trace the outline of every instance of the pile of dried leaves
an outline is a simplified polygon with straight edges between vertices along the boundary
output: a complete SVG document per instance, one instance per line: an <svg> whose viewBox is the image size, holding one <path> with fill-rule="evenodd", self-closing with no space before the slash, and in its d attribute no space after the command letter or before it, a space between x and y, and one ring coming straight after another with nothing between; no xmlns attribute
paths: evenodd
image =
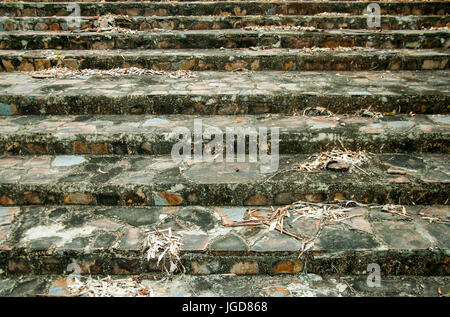
<svg viewBox="0 0 450 317"><path fill-rule="evenodd" d="M371 111L369 106L369 108L365 109L361 109L357 111L356 112L355 114L356 116L373 118L375 119L379 119L384 117L382 113L381 112Z"/></svg>
<svg viewBox="0 0 450 317"><path fill-rule="evenodd" d="M367 174L369 174L360 167L362 165L370 159L370 155L363 151L358 151L358 152L346 150L338 150L334 149L334 150L318 153L313 155L308 158L308 162L301 164L297 167L301 170L308 171L321 170L325 169L334 170L347 171L352 172L352 169L355 168L362 171Z"/></svg>
<svg viewBox="0 0 450 317"><path fill-rule="evenodd" d="M319 107L309 107L305 108L303 112L303 116L323 116L330 117L335 115L334 113L327 109L323 107L317 106Z"/></svg>
<svg viewBox="0 0 450 317"><path fill-rule="evenodd" d="M167 229L150 232L149 231L146 242L147 254L147 262L151 259L157 259L157 267L161 262L163 270L165 270L167 274L173 273L178 270L184 273L185 269L181 262L179 255L179 250L182 243L182 238L172 233L171 227ZM166 269L168 265L169 269ZM161 254L158 256L159 252Z"/></svg>
<svg viewBox="0 0 450 317"><path fill-rule="evenodd" d="M225 225L230 227L241 226L259 226L264 225L268 227L268 231L278 230L281 233L296 239L302 242L301 254L312 248L314 244L314 240L318 237L325 226L335 224L358 215L351 215L346 212L356 205L362 205L352 201L348 201L329 203L316 203L301 201L295 203L275 209L272 208L273 212L267 216L252 216L247 220L233 222ZM284 225L285 217L296 216L292 223L302 218L307 218L319 220L318 230L314 235L309 237L301 234L295 234L287 230ZM255 210L250 210L248 215L252 215Z"/></svg>
<svg viewBox="0 0 450 317"><path fill-rule="evenodd" d="M428 223L432 223L445 224L450 225L450 217L445 217L434 215L431 213L427 211L423 212L420 212L419 214L423 220L430 222Z"/></svg>
<svg viewBox="0 0 450 317"><path fill-rule="evenodd" d="M109 14L103 15L98 17L96 23L97 27L91 28L84 28L80 30L74 30L73 33L90 32L111 32L129 34L136 34L138 31L127 28L123 28L116 25L115 18L119 17L128 21L131 22L127 15L120 15Z"/></svg>
<svg viewBox="0 0 450 317"><path fill-rule="evenodd" d="M300 256L305 252L313 247L316 239L326 226L336 224L354 217L361 216L358 213L354 214L348 212L355 207L362 207L370 209L380 209L380 211L403 217L407 220L411 220L412 216L408 215L405 206L401 205L388 204L382 205L368 204L364 204L353 201L342 201L323 203L318 203L302 201L298 201L289 205L280 207L275 210L272 206L272 213L268 215L261 214L259 209L252 209L248 210L248 219L241 221L235 221L224 225L229 227L246 226L264 226L268 227L268 231L276 230L283 234L294 238L302 242L302 247ZM296 217L290 222L293 223L301 219L312 219L318 221L318 228L316 232L309 237L299 233L295 234L285 228L285 217ZM432 222L450 224L450 219L428 215L423 213L419 213L422 219Z"/></svg>
<svg viewBox="0 0 450 317"><path fill-rule="evenodd" d="M74 277L72 281L68 282L67 286L71 296L92 297L153 297L153 290L147 286L142 285L137 279L130 278L126 279L114 279L109 276L108 277L95 279L90 277ZM171 228L149 232L146 240L147 256L147 261L153 259L157 259L157 266L162 265L162 268L168 275L177 271L185 272L185 269L181 262L179 255L179 249L182 244L182 238L173 234Z"/></svg>
<svg viewBox="0 0 450 317"><path fill-rule="evenodd" d="M109 276L101 279L94 279L90 276L86 278L74 278L72 283L69 282L67 286L72 296L93 297L153 297L153 292L148 286L144 286L132 278L124 279L113 279Z"/></svg>
<svg viewBox="0 0 450 317"><path fill-rule="evenodd" d="M319 47L314 46L310 47L307 47L300 49L304 52L310 53L323 52L334 52L338 51L345 52L359 51L364 50L373 50L372 48L360 47L344 47L340 46L331 48Z"/></svg>
<svg viewBox="0 0 450 317"><path fill-rule="evenodd" d="M302 26L286 25L276 26L278 25L269 25L265 26L246 26L243 28L244 30L265 31L312 31L316 30L316 28L311 26L307 27Z"/></svg>
<svg viewBox="0 0 450 317"><path fill-rule="evenodd" d="M387 204L382 206L381 211L406 217L410 218L405 214L407 214L405 206L401 205L400 205Z"/></svg>
<svg viewBox="0 0 450 317"><path fill-rule="evenodd" d="M428 27L430 28L424 27L422 27L422 29L429 30L449 30L449 27L448 26L442 27L436 27L432 26L434 27Z"/></svg>
<svg viewBox="0 0 450 317"><path fill-rule="evenodd" d="M333 224L352 217L345 213L354 207L346 207L351 204L356 204L352 201L348 201L343 203L316 203L299 201L293 204L289 205L289 209L295 210L298 215L293 221L294 222L302 218L309 218L324 221L328 223Z"/></svg>
<svg viewBox="0 0 450 317"><path fill-rule="evenodd" d="M284 218L295 214L298 216L291 222L294 222L301 218L309 218L319 220L326 224L333 224L354 217L345 213L355 206L347 207L352 204L362 205L353 201L349 201L330 203L317 203L302 201L297 201L295 203L275 209L272 208L273 212L269 215L264 217L252 216L248 220L233 222L225 226L252 226L265 225L269 227L269 231L276 230L291 236L300 240L301 240L305 237L299 237L285 230L284 225ZM249 215L252 215L255 210L249 210Z"/></svg>
<svg viewBox="0 0 450 317"><path fill-rule="evenodd" d="M348 13L331 12L323 12L315 14L315 16L349 16L352 14Z"/></svg>
<svg viewBox="0 0 450 317"><path fill-rule="evenodd" d="M64 67L55 67L37 71L31 72L31 76L34 78L44 79L45 78L82 78L92 76L109 76L116 77L130 75L163 75L167 76L171 78L177 78L198 77L193 72L189 71L182 70L172 71L159 71L151 69L147 69L134 67L124 68L115 68L106 70L98 69L83 69L77 70L71 69Z"/></svg>

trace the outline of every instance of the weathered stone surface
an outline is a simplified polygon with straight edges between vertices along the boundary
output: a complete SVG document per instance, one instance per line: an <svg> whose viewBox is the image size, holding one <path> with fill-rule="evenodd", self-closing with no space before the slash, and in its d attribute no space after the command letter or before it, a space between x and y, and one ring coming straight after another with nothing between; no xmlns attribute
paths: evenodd
<svg viewBox="0 0 450 317"><path fill-rule="evenodd" d="M343 222L352 228L357 230L369 233L373 233L373 230L370 222L364 217L365 213L363 211L361 216L357 216L343 221Z"/></svg>
<svg viewBox="0 0 450 317"><path fill-rule="evenodd" d="M380 245L375 239L372 235L356 231L339 229L325 228L318 239L314 246L314 249L319 250L368 250L376 248Z"/></svg>
<svg viewBox="0 0 450 317"><path fill-rule="evenodd" d="M418 249L425 249L429 247L430 243L420 235L414 223L408 223L395 221L384 221L382 222L376 222L373 224L376 235L379 239L385 242L390 248L405 249L417 248Z"/></svg>
<svg viewBox="0 0 450 317"><path fill-rule="evenodd" d="M423 226L428 233L433 237L436 242L437 246L444 249L448 247L450 244L450 236L448 232L449 229L448 224L430 223L422 223L421 226Z"/></svg>
<svg viewBox="0 0 450 317"><path fill-rule="evenodd" d="M13 297L20 296L31 296L35 294L42 294L45 285L45 281L35 277L30 277L32 278L25 278L17 283L8 295Z"/></svg>
<svg viewBox="0 0 450 317"><path fill-rule="evenodd" d="M428 48L448 48L448 35L446 30L389 30L377 32L370 30L362 29L357 31L353 30L324 30L320 31L306 30L283 31L271 30L264 31L244 30L204 30L157 32L140 32L123 36L119 33L111 32L106 33L86 32L76 34L65 31L57 32L39 32L31 31L20 33L13 32L9 34L0 35L0 41L5 49L40 49L44 48L59 49L63 46L67 49L93 49L97 50L110 49L156 49L207 48L230 48L258 46L292 48L316 47L335 48L341 46L346 47L401 48L423 49ZM60 28L55 22L54 26Z"/></svg>
<svg viewBox="0 0 450 317"><path fill-rule="evenodd" d="M349 5L339 2L332 2L324 6L321 2L291 3L286 4L282 2L274 1L253 2L236 4L224 2L213 6L204 1L192 3L187 2L171 3L156 3L152 2L144 3L122 2L100 3L81 3L80 7L82 16L92 16L108 14L127 14L131 16L170 16L215 15L223 11L222 16L271 15L314 15L326 12L336 12L357 15L366 10L367 4L363 1L358 1ZM2 15L10 17L19 16L41 16L68 15L66 5L59 3L28 3L22 4L3 2L0 8ZM444 2L430 3L419 1L413 3L397 2L389 2L383 3L381 14L400 15L445 15L447 7Z"/></svg>
<svg viewBox="0 0 450 317"><path fill-rule="evenodd" d="M132 213L130 213L128 208L114 207L115 208L108 209L103 212L103 214L117 218L133 226L138 226L151 225L155 223L159 220L160 210L156 208L134 208Z"/></svg>
<svg viewBox="0 0 450 317"><path fill-rule="evenodd" d="M120 16L115 16L114 21L117 25L135 30L148 31L155 29L196 30L219 29L237 29L259 25L263 25L270 31L270 27L298 25L320 29L363 29L367 28L367 18L358 15L350 16L336 14L332 15L331 14L322 16L314 15L304 17L292 16L206 16L183 16L171 17L163 16L143 17L141 16L124 18ZM419 30L425 28L445 26L450 20L446 17L424 16L411 16L407 17L397 16L385 16L382 22L382 29L386 30L391 29L400 29ZM9 31L19 30L26 31L47 31L50 25L58 24L60 30L67 30L67 21L62 17L23 17L20 22L16 19L2 17L0 20L0 25L4 24L4 30L7 26ZM96 28L97 19L90 17L84 17L83 22L83 28ZM52 30L58 30L55 25Z"/></svg>
<svg viewBox="0 0 450 317"><path fill-rule="evenodd" d="M183 234L183 239L182 241L183 245L180 249L184 251L189 251L193 252L198 251L205 251L207 247L210 240L209 236L205 234L194 234L187 233Z"/></svg>
<svg viewBox="0 0 450 317"><path fill-rule="evenodd" d="M130 228L125 233L123 237L121 242L120 247L126 250L140 250L142 246L142 234L139 229L134 228Z"/></svg>
<svg viewBox="0 0 450 317"><path fill-rule="evenodd" d="M107 115L93 117L80 126L78 116L39 117L30 122L26 121L22 122L13 117L0 120L0 149L4 148L5 154L33 153L29 147L31 143L34 148L45 142L49 154L74 154L61 157L51 165L60 167L81 164L84 159L80 154L101 155L107 153L122 154L170 154L173 146L178 140L164 137L170 134L174 126L182 125L192 131L194 127L194 117L183 115L171 115L162 117L132 115L128 116ZM253 127L257 129L264 126L279 126L280 154L312 153L317 152L337 143L336 138L348 149L358 150L363 142L367 151L375 152L386 151L448 152L448 125L445 121L446 116L441 116L441 122L436 122L427 115L417 115L413 117L398 115L395 122L409 122L408 133L391 129L392 121L387 117L379 120L353 116L340 116L327 120L330 125L317 124L318 117L274 115L270 117L245 115L241 116L214 116L205 118L203 123L213 125L223 130L226 141L226 127ZM151 181L154 175L150 173L135 171L128 174L127 180L132 180L137 184ZM27 161L26 166L49 167L48 158L36 157ZM248 205L262 205L268 199L259 193L247 198ZM391 168L392 179L405 179L412 174ZM3 158L0 162L0 166L14 165L19 158ZM365 129L374 124L375 121L381 134L366 133ZM94 150L96 144L101 144L106 151ZM114 181L124 183L124 175ZM426 130L422 129L425 124L430 127ZM15 143L13 149L7 145ZM245 121L245 126L237 121ZM283 203L281 195L278 203ZM205 139L203 145L210 141ZM332 169L330 163L327 169ZM92 142L85 142L86 138Z"/></svg>
<svg viewBox="0 0 450 317"><path fill-rule="evenodd" d="M230 252L239 251L247 251L248 247L244 240L240 237L234 234L229 234L224 236L217 239L211 243L210 250L213 251L226 251Z"/></svg>
<svg viewBox="0 0 450 317"><path fill-rule="evenodd" d="M302 236L313 237L319 232L320 224L320 220L309 218L301 218L293 222L289 221L286 221L287 230L297 235ZM296 215L293 215L294 218L296 218Z"/></svg>
<svg viewBox="0 0 450 317"><path fill-rule="evenodd" d="M171 208L163 207L153 207L154 214L165 215L157 226L154 222L135 222L146 208L130 207L116 209L105 207L70 206L63 208L54 207L47 209L40 207L2 208L3 213L13 212L21 222L14 220L10 225L0 225L0 232L7 232L1 239L2 256L0 269L11 274L61 274L74 259L82 269L82 274L136 274L161 270L154 262L148 263L146 257L146 231L169 228L182 237L181 260L189 274L211 274L222 273L245 274L296 274L305 270L305 257L298 258L303 243L307 243L317 232L317 223L306 222L300 226L295 226L292 217L285 219L285 230L306 237L301 241L277 231L268 232L266 227L252 233L243 227L226 227L222 225L217 210L224 210L224 207ZM401 216L392 217L387 221L369 216L367 209L358 207L348 212L364 219L369 219L375 233L364 231L366 224L355 223L351 225L330 225L325 227L314 242L312 249L306 250L304 256L310 257L306 269L310 272L333 274L360 274L366 263L379 263L383 268L383 274L425 274L431 271L439 275L447 271L446 254L448 247L447 234L443 224L427 224L415 210L407 210L413 219L406 223ZM434 210L439 210L440 206L435 206Z"/></svg>
<svg viewBox="0 0 450 317"><path fill-rule="evenodd" d="M446 280L421 278L416 275L449 275L448 222L450 213L447 205L450 180L449 149L449 5L443 1L388 1L381 4L382 24L377 27L367 27L367 2L317 1L297 2L269 1L103 2L79 3L83 17L79 28L67 22L68 11L66 3L36 3L32 0L21 3L0 2L0 206L0 266L0 295L68 295L67 277L69 264L78 263L82 274L140 275L168 269L168 261L147 258L147 233L167 229L183 239L178 258L189 274L213 276L171 281L163 287L150 281L158 294L185 296L199 295L268 296L347 296L426 295L447 294ZM177 164L170 155L176 140L169 138L174 127L187 127L192 133L193 121L201 119L205 126L229 127L280 128L280 145L276 173L264 173L263 162L194 161ZM279 206L299 200L316 203L352 201L343 221L306 218L295 210L283 220L283 231L268 231L269 222L257 223ZM353 168L349 162L331 161L323 170L307 172L298 167L314 154L334 148L374 153L362 166ZM153 69L152 74L133 76L95 76L88 70L117 68ZM53 67L61 67L92 74L58 78L28 73ZM375 292L368 288L366 277L371 263L380 264L383 285ZM385 204L406 204L406 215L390 212ZM336 279L296 274L303 272L337 275ZM253 219L255 227L233 222ZM276 274L296 275L277 279ZM55 275L46 279L34 274Z"/></svg>
<svg viewBox="0 0 450 317"><path fill-rule="evenodd" d="M413 113L448 113L447 71L433 71L433 78L421 72L341 72L338 77L332 72L307 72L296 74L274 71L257 71L237 79L233 72L199 72L195 78L185 77L174 79L164 75L123 76L118 78L102 77L62 79L49 78L44 80L33 78L28 74L4 73L0 82L2 89L0 96L0 103L16 105L18 114L50 114L54 115L75 114L131 114L136 113L159 114L244 114L283 113L287 114L302 113L305 108L320 106L336 113L347 113L371 107L371 111ZM428 94L422 94L423 88L425 86ZM318 85L314 83L319 81L324 83ZM74 100L73 94L78 95ZM342 81L347 82L344 87Z"/></svg>
<svg viewBox="0 0 450 317"><path fill-rule="evenodd" d="M263 238L252 246L251 251L260 252L283 252L296 251L300 250L301 246L300 242L277 231L271 231Z"/></svg>
<svg viewBox="0 0 450 317"><path fill-rule="evenodd" d="M68 295L70 294L70 290L68 289L68 285L70 282L70 280L68 284L68 279L58 279L53 281L48 291L48 294L57 296L60 295Z"/></svg>
<svg viewBox="0 0 450 317"><path fill-rule="evenodd" d="M445 203L450 181L448 159L445 154L381 154L373 157L358 170L339 173L325 170L314 172L299 171L293 168L303 163L308 159L308 155L280 155L278 173L274 174L261 172L262 163L234 163L194 162L181 172L179 167L174 167L172 158L167 156L133 156L124 158L120 156L84 156L82 161L68 162L64 159L42 156L54 162L63 162L64 166L54 166L47 168L27 166L13 159L14 165L7 169L14 176L13 181L8 177L0 177L1 205L23 205L30 197L31 191L36 199L32 201L37 204L64 204L154 206L195 205L199 203L210 206L217 205L243 206L251 196L258 194L267 198L266 206L274 201L281 203L276 198L287 193L282 204L288 204L298 200L317 202L333 200L337 194L344 192L347 198L366 203L374 202L383 204L391 200L404 204ZM390 167L410 170L412 174L408 183L391 183ZM128 178L130 173L145 173L153 174L151 181L140 183ZM199 223L200 219L193 219L196 225L205 226L205 230L209 230L207 223ZM184 217L194 217L187 209ZM217 177L219 165L221 177ZM265 201L258 201L254 204L261 204Z"/></svg>
<svg viewBox="0 0 450 317"><path fill-rule="evenodd" d="M301 260L297 260L295 261L283 261L276 264L273 269L273 273L278 274L296 274L302 271L303 269L303 264Z"/></svg>
<svg viewBox="0 0 450 317"><path fill-rule="evenodd" d="M242 275L256 274L260 273L259 270L258 263L255 261L241 261L236 263L232 266L232 267L230 271L231 274Z"/></svg>
<svg viewBox="0 0 450 317"><path fill-rule="evenodd" d="M313 274L300 274L292 276L245 275L236 276L222 275L194 276L190 275L182 276L176 276L166 283L162 283L158 280L144 278L141 283L150 287L156 297L192 297L196 296L219 297L282 297L286 296L292 297L354 296L398 297L410 296L421 297L440 297L439 290L445 295L448 291L449 278L432 276L395 276L383 278L380 287L368 287L366 276L321 276ZM51 296L66 296L71 294L67 286L70 282L66 276L49 276L11 277L0 280L0 296L31 296L37 294L47 294ZM130 276L114 277L120 279L126 279ZM102 276L93 276L92 278L102 278Z"/></svg>

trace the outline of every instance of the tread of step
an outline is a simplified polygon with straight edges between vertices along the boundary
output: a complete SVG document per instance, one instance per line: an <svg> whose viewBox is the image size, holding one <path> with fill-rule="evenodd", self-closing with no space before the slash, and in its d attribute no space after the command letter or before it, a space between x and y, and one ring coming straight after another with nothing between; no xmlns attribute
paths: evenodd
<svg viewBox="0 0 450 317"><path fill-rule="evenodd" d="M298 239L276 231L268 231L268 227L229 227L224 224L245 219L247 212L245 207L156 207L150 208L96 207L32 206L1 208L2 222L0 229L0 268L9 274L64 274L68 265L74 261L81 267L81 274L110 274L114 275L135 274L162 271L155 258L147 260L145 240L149 230L172 228L173 233L181 237L183 244L180 249L181 263L189 274L294 274L305 272L319 274L354 275L365 274L368 263L380 264L382 276L403 275L448 275L449 236L447 223L431 223L420 215L448 218L450 214L449 206L408 206L406 212L409 218L384 212L379 208L356 207L346 211L351 218L326 226L319 232L319 220L304 218L293 221L295 214L284 219L284 228L293 234L304 238ZM313 246L302 254L302 243L316 236ZM260 208L256 211L260 216L272 212L272 208Z"/></svg>
<svg viewBox="0 0 450 317"><path fill-rule="evenodd" d="M267 161L252 163L247 156L244 162L213 162L190 161L186 163L178 163L170 156L37 156L2 156L0 162L0 205L53 204L111 205L226 205L251 205L289 204L298 200L329 201L345 198L361 202L387 203L391 201L401 204L447 204L450 185L450 162L448 154L380 154L374 155L360 167L343 171L348 168L305 171L299 170L298 165L311 161L307 155L288 155L270 156ZM266 173L270 167L276 172Z"/></svg>
<svg viewBox="0 0 450 317"><path fill-rule="evenodd" d="M89 32L75 33L63 31L57 33L53 32L26 31L20 32L0 32L0 49L113 49L169 49L192 48L202 49L215 48L247 48L251 47L286 48L323 47L327 48L346 47L397 48L428 49L439 48L446 49L450 48L450 30L385 30L381 31L365 30L334 30L292 31L260 31L228 29L226 30L199 30L151 32L145 32L141 31L131 34L112 32Z"/></svg>
<svg viewBox="0 0 450 317"><path fill-rule="evenodd" d="M181 30L198 29L231 29L255 26L293 26L310 27L320 29L367 29L367 16L353 16L334 14L324 16L210 16L168 16L138 17L110 16L116 26L133 30L148 31L159 29ZM27 31L31 30L42 31L55 31L76 30L75 26L68 22L67 17L18 17L14 18L0 17L0 31ZM421 29L445 27L450 25L450 16L388 16L384 15L380 29ZM80 29L98 28L99 24L99 17L87 16L89 17L80 17Z"/></svg>
<svg viewBox="0 0 450 317"><path fill-rule="evenodd" d="M358 110L371 107L372 111L407 113L439 113L444 114L449 112L449 71L419 72L305 72L301 73L285 72L243 72L197 72L195 77L174 78L164 75L157 75L110 77L89 77L70 79L37 79L26 73L3 73L0 79L0 103L1 115L24 114L44 115L87 114L240 114L282 113L289 114L302 113L306 107L324 107L335 113L353 113Z"/></svg>
<svg viewBox="0 0 450 317"><path fill-rule="evenodd" d="M356 116L338 116L326 117L267 115L251 116L202 116L170 115L166 116L132 115L125 116L117 115L107 116L13 116L0 118L0 154L8 155L71 154L126 154L170 155L172 148L179 141L170 137L174 127L186 127L193 133L195 122L200 122L204 129L208 126L218 127L224 134L225 141L228 128L254 128L256 132L261 127L279 127L280 154L293 154L297 153L312 154L334 146L356 151L362 148L370 152L433 152L450 153L450 116L440 115L416 115L412 117L405 115L388 116L378 119ZM211 140L204 140L203 145Z"/></svg>
<svg viewBox="0 0 450 317"><path fill-rule="evenodd" d="M222 50L218 49L192 50L188 49L180 50L72 50L44 50L26 51L0 50L0 71L28 71L39 70L54 67L68 67L72 69L108 69L132 66L158 70L187 70L200 71L209 70L213 71L260 70L308 71L315 70L336 70L347 71L370 70L443 70L450 68L450 52L438 50L411 50L407 49L391 50L380 50L365 48L360 48L312 49L267 49L263 50L239 49L232 49Z"/></svg>
<svg viewBox="0 0 450 317"><path fill-rule="evenodd" d="M181 2L177 3L169 2L142 2L88 3L80 2L81 16L113 14L120 14L134 16L216 15L279 15L311 15L329 12L347 13L357 15L366 13L368 4L366 1L354 1L346 2L332 1L326 2L318 1L266 1L262 2L254 1L237 2L221 1L219 2ZM0 16L7 16L11 17L18 16L69 16L70 12L67 7L67 3L15 3L1 2L0 7ZM447 15L450 11L450 7L447 1L413 2L381 2L381 14L398 15Z"/></svg>
<svg viewBox="0 0 450 317"><path fill-rule="evenodd" d="M302 274L292 276L269 276L265 275L237 276L226 274L196 276L192 275L174 276L168 281L162 283L159 276L148 275L142 278L141 284L149 287L154 297L270 297L315 297L332 296L397 297L411 296L422 297L440 297L448 293L448 286L450 282L450 278L445 276L395 276L382 278L380 287L370 288L367 284L367 276L327 276L323 277L313 274ZM68 287L67 275L58 276L50 275L12 276L0 280L0 296L9 296L14 297L23 296L58 297L73 296L73 292ZM128 280L133 277L127 276L119 276L117 280ZM103 276L93 276L94 280L103 278Z"/></svg>

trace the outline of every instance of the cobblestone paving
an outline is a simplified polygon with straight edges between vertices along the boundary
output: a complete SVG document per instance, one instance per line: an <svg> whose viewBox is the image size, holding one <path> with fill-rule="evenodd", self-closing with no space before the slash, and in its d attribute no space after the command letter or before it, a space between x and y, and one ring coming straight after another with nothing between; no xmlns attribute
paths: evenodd
<svg viewBox="0 0 450 317"><path fill-rule="evenodd" d="M327 12L349 13L357 16L368 10L366 1L344 2L332 1L325 3L321 1L307 1L303 2L283 1L236 1L216 3L207 1L191 3L187 2L173 3L168 2L158 3L151 2L145 3L134 3L130 2L120 3L80 3L81 16L91 16L104 15L109 13L133 16L164 16L191 15L195 16L202 15L231 15L244 16L248 14L257 15L312 15ZM64 3L13 3L1 2L0 7L0 16L14 17L31 16L51 16L55 15L70 16L67 7ZM438 1L430 3L420 1L411 3L401 2L385 2L382 7L381 14L401 15L445 15L449 13L448 4L444 1Z"/></svg>
<svg viewBox="0 0 450 317"><path fill-rule="evenodd" d="M391 200L404 204L431 203L447 203L450 172L448 156L443 154L381 154L374 157L359 170L352 173L332 170L325 170L314 172L295 170L295 166L307 161L308 155L280 156L278 172L274 174L266 174L262 172L263 163L237 162L201 162L184 165L177 163L169 156L129 156L125 158L118 156L41 156L37 157L13 156L1 157L0 165L3 169L0 175L0 204L5 205L41 204L126 205L191 205L200 202L206 205L230 204L235 205L255 205L288 204L298 200L333 201L337 196L364 202L386 203Z"/></svg>
<svg viewBox="0 0 450 317"><path fill-rule="evenodd" d="M308 107L320 106L337 113L345 113L371 107L371 110L424 113L448 113L449 96L448 71L436 71L431 74L424 72L310 72L294 73L262 71L239 75L228 72L199 72L195 78L172 78L162 75L143 75L139 77L128 76L115 78L108 77L96 78L52 79L34 79L29 74L15 73L5 73L0 80L0 104L3 115L14 114L140 114L145 113L172 114L215 114L298 113Z"/></svg>
<svg viewBox="0 0 450 317"><path fill-rule="evenodd" d="M125 17L118 15L111 17L117 26L134 30L147 31L205 29L232 29L253 26L272 26L289 25L325 29L357 29L366 28L368 18L356 15L350 16L336 13L325 16L223 16L196 16L192 17L188 16L170 17L159 16L147 17ZM18 19L1 17L0 22L0 31L65 31L73 29L64 17L25 17ZM434 27L444 27L450 23L450 17L428 16L384 16L381 27L385 30L394 29L408 29L413 30ZM81 29L97 28L99 25L97 17L83 17L81 24Z"/></svg>
<svg viewBox="0 0 450 317"><path fill-rule="evenodd" d="M333 276L322 277L312 274L298 274L300 275L278 277L264 276L235 276L231 275L185 276L174 277L170 282L159 281L157 276L153 278L144 277L141 283L150 287L153 291L155 297L276 297L314 297L333 296L352 297L367 296L371 297L416 296L437 297L448 293L449 277L431 277L401 276L382 279L380 288L371 288L367 286L365 277L359 277L349 276L345 277ZM0 280L0 296L33 296L45 294L52 296L70 296L71 292L67 287L67 276L29 276L27 277L12 277ZM128 278L124 276L119 279Z"/></svg>
<svg viewBox="0 0 450 317"><path fill-rule="evenodd" d="M355 47L357 48L273 49L246 49L176 50L95 50L65 51L63 56L56 50L17 51L5 50L0 51L0 69L10 72L15 70L28 71L47 69L53 67L66 67L72 69L109 69L117 67L127 67L131 66L150 69L171 71L180 70L205 71L214 71L218 70L229 71L249 70L260 71L281 70L285 71L316 70L356 71L363 70L444 70L449 68L449 55L446 51L434 50L379 50Z"/></svg>
<svg viewBox="0 0 450 317"><path fill-rule="evenodd" d="M221 273L244 274L273 274L305 272L323 274L363 274L368 264L374 262L380 264L383 275L448 275L447 257L450 244L447 224L430 222L420 216L448 218L450 214L449 206L416 206L407 208L408 218L382 211L381 207L369 209L358 207L348 211L348 215L353 217L336 224L327 226L319 232L319 220L304 218L294 221L295 216L285 219L285 228L290 232L303 237L305 242L319 233L312 248L301 257L302 241L276 231L268 231L268 227L226 227L230 222L248 219L248 209L241 207L147 207L143 208L109 207L1 207L0 265L2 271L11 274L33 273L38 274L61 274L73 260L80 265L82 274L134 274L162 270L156 264L156 260L147 261L144 241L149 230L172 228L174 232L182 237L182 261L188 273L196 275ZM262 215L272 211L268 206L255 209ZM44 252L46 257L39 256Z"/></svg>
<svg viewBox="0 0 450 317"><path fill-rule="evenodd" d="M100 33L96 32L74 33L63 31L57 33L53 32L26 31L20 32L0 32L0 49L40 49L44 48L55 49L67 48L72 50L83 49L181 49L191 48L195 49L228 48L240 48L259 47L274 48L278 47L287 48L321 47L335 48L340 46L347 47L367 47L383 49L401 48L422 49L448 49L450 45L449 30L387 30L374 33L373 30L338 30L306 31L260 31L230 29L226 30L197 30L161 32L139 32L135 34L126 34L114 32Z"/></svg>
<svg viewBox="0 0 450 317"><path fill-rule="evenodd" d="M0 118L0 152L5 155L74 154L78 155L83 154L101 155L110 154L130 154L169 155L177 140L170 137L174 127L187 127L193 135L194 123L201 119L202 127L214 126L222 130L226 139L227 127L242 128L279 127L280 154L315 153L333 147L345 146L348 150L364 150L372 152L448 152L449 126L449 115L417 115L413 117L405 115L387 116L380 119L344 115L325 117L270 115L248 116L188 116L180 115L154 116L146 115L142 116L132 115L126 116L110 115L108 116L33 116L21 117L13 116ZM205 145L210 140L203 140Z"/></svg>

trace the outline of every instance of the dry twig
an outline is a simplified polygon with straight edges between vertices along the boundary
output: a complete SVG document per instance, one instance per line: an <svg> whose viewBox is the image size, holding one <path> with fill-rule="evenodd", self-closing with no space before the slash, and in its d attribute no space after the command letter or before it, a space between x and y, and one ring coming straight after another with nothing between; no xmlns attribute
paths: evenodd
<svg viewBox="0 0 450 317"><path fill-rule="evenodd" d="M310 171L327 169L331 163L342 163L344 168L351 172L353 168L357 168L358 170L362 171L366 174L369 174L359 167L369 160L370 156L369 154L363 151L356 152L347 150L337 150L335 149L330 151L322 152L320 154L316 154L312 155L309 159L310 161L299 165L298 169L306 171Z"/></svg>
<svg viewBox="0 0 450 317"><path fill-rule="evenodd" d="M149 232L146 241L147 253L147 260L153 259L157 258L157 267L162 260L162 267L166 272L168 274L175 272L177 269L183 272L185 271L185 269L181 262L179 255L179 249L182 244L182 238L173 234L171 228L166 229ZM167 270L166 265L167 260L169 264L169 270ZM162 251L158 257L157 254Z"/></svg>

